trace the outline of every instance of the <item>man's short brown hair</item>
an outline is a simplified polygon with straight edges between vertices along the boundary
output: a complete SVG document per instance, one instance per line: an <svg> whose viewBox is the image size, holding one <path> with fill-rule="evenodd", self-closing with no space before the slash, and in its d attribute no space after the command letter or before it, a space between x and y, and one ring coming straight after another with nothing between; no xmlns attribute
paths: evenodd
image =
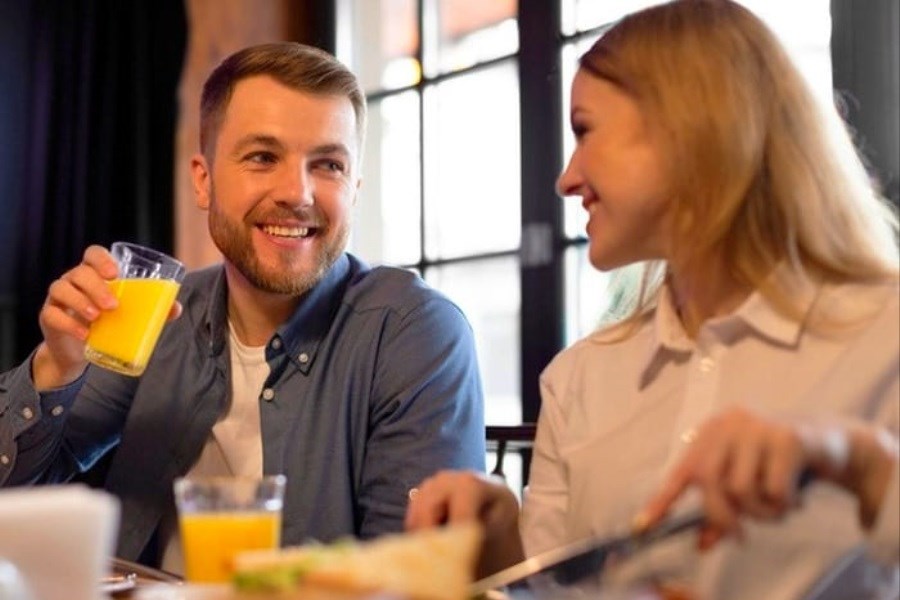
<svg viewBox="0 0 900 600"><path fill-rule="evenodd" d="M332 55L317 48L293 42L281 42L252 46L241 50L227 57L210 75L204 84L201 99L200 147L205 156L211 160L214 155L215 141L233 91L238 82L251 76L266 75L287 86L302 92L321 95L339 95L349 98L355 113L359 147L361 152L365 134L366 116L366 101L356 76Z"/></svg>

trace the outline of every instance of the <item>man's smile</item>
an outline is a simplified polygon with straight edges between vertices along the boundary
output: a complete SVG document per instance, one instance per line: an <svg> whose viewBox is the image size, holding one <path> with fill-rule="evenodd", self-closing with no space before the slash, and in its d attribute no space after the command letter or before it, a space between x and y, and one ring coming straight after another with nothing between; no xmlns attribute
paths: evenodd
<svg viewBox="0 0 900 600"><path fill-rule="evenodd" d="M258 227L266 234L274 237L294 239L312 237L319 229L315 227L289 226L266 225L262 225Z"/></svg>

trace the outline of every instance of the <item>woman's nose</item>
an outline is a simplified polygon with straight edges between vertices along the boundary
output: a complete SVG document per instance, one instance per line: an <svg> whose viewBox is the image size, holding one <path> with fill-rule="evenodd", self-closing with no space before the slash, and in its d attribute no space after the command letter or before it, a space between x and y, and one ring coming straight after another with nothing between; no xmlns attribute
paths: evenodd
<svg viewBox="0 0 900 600"><path fill-rule="evenodd" d="M576 195L581 182L576 166L576 155L573 153L564 169L557 179L556 190L561 197Z"/></svg>

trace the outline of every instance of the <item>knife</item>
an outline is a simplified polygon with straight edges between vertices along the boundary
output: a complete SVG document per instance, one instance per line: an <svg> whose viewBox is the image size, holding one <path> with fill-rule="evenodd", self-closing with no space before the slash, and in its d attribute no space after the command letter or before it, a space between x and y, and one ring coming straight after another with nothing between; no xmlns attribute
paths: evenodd
<svg viewBox="0 0 900 600"><path fill-rule="evenodd" d="M510 587L524 587L528 585L527 578L537 576L548 577L551 583L562 586L572 585L591 575L600 573L608 559L613 556L620 558L627 557L653 543L689 530L697 529L705 523L705 515L701 508L666 519L645 530L634 529L626 534L613 537L603 536L592 536L537 555L474 582L470 589L470 597L477 597L490 591ZM798 492L804 490L816 477L809 468L800 473L796 486Z"/></svg>
<svg viewBox="0 0 900 600"><path fill-rule="evenodd" d="M609 556L621 557L628 556L650 544L685 531L700 527L705 522L705 515L700 511L693 511L663 521L647 530L629 533L615 537L592 536L534 556L473 583L470 589L470 596L477 597L491 590L500 589L516 584L525 584L527 578L540 574L551 578L552 582L561 585L571 585L592 574L600 573Z"/></svg>

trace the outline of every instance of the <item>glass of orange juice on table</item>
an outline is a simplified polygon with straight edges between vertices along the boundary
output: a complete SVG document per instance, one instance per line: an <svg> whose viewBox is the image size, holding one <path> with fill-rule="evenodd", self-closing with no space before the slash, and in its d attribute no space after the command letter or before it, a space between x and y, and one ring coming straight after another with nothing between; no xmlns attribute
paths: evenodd
<svg viewBox="0 0 900 600"><path fill-rule="evenodd" d="M109 282L110 289L119 302L115 310L105 311L91 324L85 350L85 356L89 361L105 368L131 376L142 375L174 301L185 273L184 265L175 259L154 250L126 242L115 242L110 249L119 266L119 273L117 278Z"/></svg>
<svg viewBox="0 0 900 600"><path fill-rule="evenodd" d="M244 550L274 549L280 546L281 515L286 478L282 474L259 478L225 477L189 477L176 479L174 486L175 497L179 518L179 527L185 564L185 578L191 582L225 582L230 580L233 573L233 557Z"/></svg>

